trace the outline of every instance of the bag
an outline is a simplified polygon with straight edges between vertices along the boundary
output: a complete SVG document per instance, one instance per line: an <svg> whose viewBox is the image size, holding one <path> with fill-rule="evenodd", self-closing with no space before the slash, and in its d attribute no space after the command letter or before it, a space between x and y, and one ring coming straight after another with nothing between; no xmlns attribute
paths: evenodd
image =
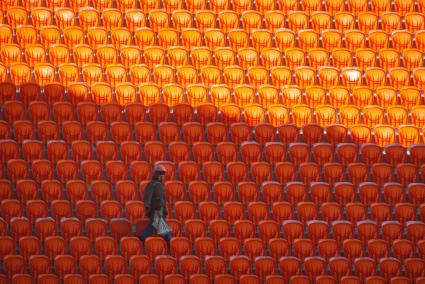
<svg viewBox="0 0 425 284"><path fill-rule="evenodd" d="M164 236L165 235L169 233L171 233L171 228L168 224L164 218L162 214L162 211L158 210L156 212L155 210L154 217L153 226L156 230L158 235Z"/></svg>

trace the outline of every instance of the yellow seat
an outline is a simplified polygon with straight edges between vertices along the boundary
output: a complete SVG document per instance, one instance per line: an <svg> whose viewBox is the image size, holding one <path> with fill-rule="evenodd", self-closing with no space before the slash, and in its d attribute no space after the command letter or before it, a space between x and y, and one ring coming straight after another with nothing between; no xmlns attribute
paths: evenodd
<svg viewBox="0 0 425 284"><path fill-rule="evenodd" d="M268 108L271 104L272 105L278 104L279 100L279 89L276 87L272 85L261 85L258 89L258 96L259 102L264 108Z"/></svg>
<svg viewBox="0 0 425 284"><path fill-rule="evenodd" d="M376 55L374 51L372 49L368 48L359 48L355 50L355 52L356 62L358 67L363 70L369 68L376 66Z"/></svg>
<svg viewBox="0 0 425 284"><path fill-rule="evenodd" d="M365 106L374 104L373 103L373 89L365 86L358 86L353 88L352 95L353 103L360 108L362 108Z"/></svg>
<svg viewBox="0 0 425 284"><path fill-rule="evenodd" d="M162 28L158 33L158 44L165 49L172 46L178 46L179 44L179 35L178 31L172 28Z"/></svg>
<svg viewBox="0 0 425 284"><path fill-rule="evenodd" d="M0 48L0 56L1 60L4 64L8 66L14 63L17 63L22 62L21 52L21 48L16 44L3 44Z"/></svg>
<svg viewBox="0 0 425 284"><path fill-rule="evenodd" d="M234 87L241 84L244 84L245 80L245 74L243 70L240 66L236 65L232 65L232 66L225 67L223 71L224 82L230 87Z"/></svg>
<svg viewBox="0 0 425 284"><path fill-rule="evenodd" d="M102 68L106 68L109 64L116 64L117 62L118 53L116 49L113 45L102 45L97 47L96 54L97 62L99 63Z"/></svg>
<svg viewBox="0 0 425 284"><path fill-rule="evenodd" d="M262 85L267 84L268 84L269 73L267 69L261 66L256 66L258 67L249 67L248 70L248 83L252 85L256 88L257 88Z"/></svg>
<svg viewBox="0 0 425 284"><path fill-rule="evenodd" d="M77 65L73 63L70 63L66 64L61 64L58 69L59 80L63 85L67 86L69 83L74 82L80 81L79 76L79 71L80 71Z"/></svg>
<svg viewBox="0 0 425 284"><path fill-rule="evenodd" d="M259 65L259 55L257 51L253 48L248 47L250 48L242 48L237 51L237 55L236 56L238 60L239 65L245 70L252 66L256 66ZM220 62L221 61L223 60L221 58L225 56L224 51L225 50L226 50L227 58L229 58L225 61L229 62L230 61L234 63L234 59L231 55L227 48L221 48L223 49L219 49Z"/></svg>
<svg viewBox="0 0 425 284"><path fill-rule="evenodd" d="M126 83L118 83L115 87L116 99L118 103L122 106L124 106L129 103L133 103L136 102L137 98L136 88L133 84L125 82Z"/></svg>
<svg viewBox="0 0 425 284"><path fill-rule="evenodd" d="M76 45L84 44L84 32L80 26L68 26L70 27L66 27L63 31L64 37L64 41L65 45L69 48L72 48Z"/></svg>
<svg viewBox="0 0 425 284"><path fill-rule="evenodd" d="M169 26L169 17L168 13L164 10L160 10L155 7L152 9L153 8L149 8L147 11L143 6L142 8L144 12L149 14L149 20L150 26L153 30L153 31L157 32L164 28L168 28Z"/></svg>
<svg viewBox="0 0 425 284"><path fill-rule="evenodd" d="M425 106L423 105L412 106L410 113L411 113L411 120L414 125L420 128L423 128L425 125Z"/></svg>
<svg viewBox="0 0 425 284"><path fill-rule="evenodd" d="M135 6L134 8L126 10L125 12L125 16L126 27L132 32L136 32L137 28L142 28L146 26L146 17L142 10L140 9L135 9ZM137 3L133 1L134 5ZM124 12L121 10L120 8L121 12Z"/></svg>
<svg viewBox="0 0 425 284"><path fill-rule="evenodd" d="M54 45L50 47L48 52L49 56L50 63L55 67L59 67L59 65L63 64L70 63L70 53L69 49L66 45L60 44L56 45Z"/></svg>
<svg viewBox="0 0 425 284"><path fill-rule="evenodd" d="M290 85L292 82L292 72L288 67L282 66L275 66L277 67L272 67L270 71L271 75L271 80L273 85L279 88L283 88L286 85Z"/></svg>
<svg viewBox="0 0 425 284"><path fill-rule="evenodd" d="M231 102L231 97L232 95L231 90L227 85L223 84L219 85L213 85L210 89L211 102L216 106L219 107L223 105L223 104L227 104Z"/></svg>
<svg viewBox="0 0 425 284"><path fill-rule="evenodd" d="M254 103L255 95L255 90L252 86L248 85L239 85L234 88L234 100L237 105L241 107L244 107L245 105L252 104Z"/></svg>
<svg viewBox="0 0 425 284"><path fill-rule="evenodd" d="M125 67L121 64L110 64L105 68L106 78L107 82L112 86L110 87L114 87L119 83L123 83L127 81L127 71Z"/></svg>
<svg viewBox="0 0 425 284"><path fill-rule="evenodd" d="M161 99L161 95L160 86L156 84L152 83L144 83L139 86L140 98L142 105L146 106L150 106L150 105L155 103L159 103Z"/></svg>
<svg viewBox="0 0 425 284"><path fill-rule="evenodd" d="M300 104L301 105L293 105L292 108L292 119L294 123L297 127L301 127L304 125L312 122L312 111L309 106Z"/></svg>
<svg viewBox="0 0 425 284"><path fill-rule="evenodd" d="M387 107L387 119L388 123L395 127L397 127L400 125L407 124L408 122L408 112L406 108L402 106L394 105L396 106L391 106Z"/></svg>
<svg viewBox="0 0 425 284"><path fill-rule="evenodd" d="M139 47L144 50L143 51L143 55L145 64L150 68L152 68L158 65L164 64L166 59L165 52L164 48L157 46L151 46L145 48Z"/></svg>
<svg viewBox="0 0 425 284"><path fill-rule="evenodd" d="M142 53L140 48L136 46L123 46L120 48L120 52L121 62L126 68L130 68L131 66L136 65L141 63L141 55Z"/></svg>
<svg viewBox="0 0 425 284"><path fill-rule="evenodd" d="M319 34L313 30L305 29L298 31L298 46L305 52L312 48L317 48L319 44Z"/></svg>
<svg viewBox="0 0 425 284"><path fill-rule="evenodd" d="M356 144L362 144L369 143L371 142L372 134L371 129L367 126L363 124L355 124L351 126L350 130L350 134L352 142Z"/></svg>
<svg viewBox="0 0 425 284"><path fill-rule="evenodd" d="M225 32L226 33L234 29L238 29L239 27L239 16L236 12L225 10L227 11L222 11L218 13L218 18L219 28Z"/></svg>
<svg viewBox="0 0 425 284"><path fill-rule="evenodd" d="M278 29L285 26L286 18L285 14L283 12L274 10L275 11L267 11L264 15L264 20L266 29L271 30L269 31L274 32ZM252 1L243 0L250 4L251 2ZM245 9L248 10L250 9Z"/></svg>
<svg viewBox="0 0 425 284"><path fill-rule="evenodd" d="M108 43L108 34L107 30L103 27L92 27L88 29L87 34L88 43L92 49L96 49L98 46L107 45Z"/></svg>
<svg viewBox="0 0 425 284"><path fill-rule="evenodd" d="M420 142L420 133L419 128L413 125L401 125L398 127L399 143L406 147L406 148L410 146L410 145L417 144Z"/></svg>
<svg viewBox="0 0 425 284"><path fill-rule="evenodd" d="M387 85L386 84L386 73L382 68L376 67L370 67L372 68L367 68L365 71L365 77L366 85L370 88L374 90L379 87Z"/></svg>
<svg viewBox="0 0 425 284"><path fill-rule="evenodd" d="M51 10L47 8L36 8L31 10L31 17L33 25L38 29L42 28L40 27L51 25L53 20L52 14L53 14Z"/></svg>
<svg viewBox="0 0 425 284"><path fill-rule="evenodd" d="M147 47L155 45L156 40L156 36L154 31L150 28L146 27L139 27L141 28L136 28L135 35L134 34L135 42L142 50Z"/></svg>
<svg viewBox="0 0 425 284"><path fill-rule="evenodd" d="M171 17L173 26L173 28L179 31L181 31L185 28L190 28L193 26L193 22L192 18L193 18L192 14L188 11L177 8L177 9L170 11L166 12L171 13Z"/></svg>
<svg viewBox="0 0 425 284"><path fill-rule="evenodd" d="M332 67L319 67L318 71L318 75L319 83L322 87L327 88L329 88L333 86L339 85L340 70L338 68Z"/></svg>
<svg viewBox="0 0 425 284"><path fill-rule="evenodd" d="M78 13L78 15L80 26L84 31L87 31L89 27L94 27L99 26L100 20L100 12L92 7L85 7L81 9L80 9Z"/></svg>
<svg viewBox="0 0 425 284"><path fill-rule="evenodd" d="M195 107L201 104L209 102L208 101L208 90L204 85L200 84L190 84L192 85L188 85L186 89L187 93L187 99L188 103L192 106Z"/></svg>
<svg viewBox="0 0 425 284"><path fill-rule="evenodd" d="M357 14L358 26L360 31L367 33L370 31L378 29L378 22L379 20L378 15L372 12L368 12L366 8L365 10L364 10ZM367 1L361 0L360 1L367 3ZM353 0L358 1L360 0Z"/></svg>
<svg viewBox="0 0 425 284"><path fill-rule="evenodd" d="M336 122L336 112L335 108L329 105L320 105L316 107L316 121L321 127L325 127L328 125L337 123Z"/></svg>
<svg viewBox="0 0 425 284"><path fill-rule="evenodd" d="M34 76L36 83L42 86L43 86L48 83L55 82L55 69L53 65L45 63L41 63L43 64L39 64L35 65L34 70Z"/></svg>
<svg viewBox="0 0 425 284"><path fill-rule="evenodd" d="M201 82L205 84L207 87L211 87L213 85L221 84L222 80L222 73L217 66L211 65L207 65L202 67L200 72L201 72L200 76L201 78Z"/></svg>
<svg viewBox="0 0 425 284"><path fill-rule="evenodd" d="M24 48L29 45L32 45L37 43L37 33L36 29L32 26L28 25L21 25L16 28L16 37L18 45L22 48Z"/></svg>
<svg viewBox="0 0 425 284"><path fill-rule="evenodd" d="M365 106L363 109L363 120L365 124L369 127L374 127L375 125L382 124L384 121L384 109L378 106L374 105L368 105L370 106Z"/></svg>
<svg viewBox="0 0 425 284"><path fill-rule="evenodd" d="M112 96L112 90L111 86L107 83L101 82L97 82L99 83L94 83L91 87L92 98L94 102L98 105L102 105L103 104L112 102L113 97Z"/></svg>
<svg viewBox="0 0 425 284"><path fill-rule="evenodd" d="M26 10L22 7L16 6L18 7L12 7L7 10L7 16L9 25L14 29L18 26L23 25L27 25L28 23L28 14Z"/></svg>
<svg viewBox="0 0 425 284"><path fill-rule="evenodd" d="M91 84L97 82L102 82L103 80L103 71L100 65L98 64L87 64L82 67L82 74L84 82L86 82L89 84Z"/></svg>
<svg viewBox="0 0 425 284"><path fill-rule="evenodd" d="M111 35L111 39L112 43L115 47L115 48L119 50L120 48L124 46L128 46L132 44L132 35L130 31L126 28L116 28L112 30Z"/></svg>
<svg viewBox="0 0 425 284"><path fill-rule="evenodd" d="M122 27L123 21L122 22L123 17L121 11L117 9L109 7L100 9L96 7L95 8L100 11L101 11L101 15L103 23L103 27L109 32L117 28L118 28Z"/></svg>
<svg viewBox="0 0 425 284"><path fill-rule="evenodd" d="M153 76L154 82L161 86L163 86L167 84L170 84L175 82L175 70L172 66L166 65L156 65L153 69Z"/></svg>
<svg viewBox="0 0 425 284"><path fill-rule="evenodd" d="M175 68L179 66L186 65L188 64L189 58L188 50L187 49L183 47L176 46L174 47L170 47L168 50L167 56L169 64Z"/></svg>
<svg viewBox="0 0 425 284"><path fill-rule="evenodd" d="M250 126L254 126L256 125L264 122L264 117L265 115L264 110L262 106L257 104L253 104L249 105L244 106L244 119L246 123Z"/></svg>
<svg viewBox="0 0 425 284"><path fill-rule="evenodd" d="M350 30L355 28L355 17L353 13L347 12L343 12L342 9L343 11L344 2L342 2L342 7L338 7L342 10L337 10L339 11L334 14L335 27L339 30L343 32ZM325 0L328 1L334 1L336 0ZM338 0L336 1L341 1L342 0Z"/></svg>
<svg viewBox="0 0 425 284"><path fill-rule="evenodd" d="M308 29L309 17L307 13L303 11L289 11L288 14L288 24L289 29L295 32L297 32L303 29Z"/></svg>
<svg viewBox="0 0 425 284"><path fill-rule="evenodd" d="M395 130L392 126L383 124L379 124L381 125L376 125L374 128L374 136L375 142L378 146L383 147L389 144L393 144L395 141Z"/></svg>
<svg viewBox="0 0 425 284"><path fill-rule="evenodd" d="M151 81L151 77L150 70L147 65L143 64L134 64L136 65L131 65L129 68L130 78L131 82L136 86L140 85L140 84L149 82Z"/></svg>
<svg viewBox="0 0 425 284"><path fill-rule="evenodd" d="M419 105L421 101L420 89L419 89L415 87L402 87L400 90L400 103L407 108L410 109L414 106Z"/></svg>
<svg viewBox="0 0 425 284"><path fill-rule="evenodd" d="M31 69L28 64L24 63L14 63L10 65L10 77L12 82L17 85L20 85L21 83L30 82L31 76Z"/></svg>
<svg viewBox="0 0 425 284"><path fill-rule="evenodd" d="M329 101L332 106L336 108L337 108L342 105L345 105L349 103L349 96L350 94L349 89L343 86L333 86L329 88Z"/></svg>
<svg viewBox="0 0 425 284"><path fill-rule="evenodd" d="M332 27L332 17L329 12L317 11L313 11L310 16L311 18L312 26L313 30L314 30L319 33L323 30L331 29Z"/></svg>
<svg viewBox="0 0 425 284"><path fill-rule="evenodd" d="M73 47L73 54L74 62L80 69L83 65L87 64L90 64L94 62L94 56L92 48L88 45L84 44L80 45L77 45Z"/></svg>
<svg viewBox="0 0 425 284"><path fill-rule="evenodd" d="M11 28L9 25L1 24L0 27L0 43L1 45L5 44L9 44L13 43L13 33Z"/></svg>
<svg viewBox="0 0 425 284"><path fill-rule="evenodd" d="M40 41L44 48L47 49L53 46L53 45L60 44L61 40L61 33L58 27L56 26L44 26L40 28Z"/></svg>
<svg viewBox="0 0 425 284"><path fill-rule="evenodd" d="M272 105L268 107L268 114L269 122L275 127L288 123L289 119L289 111L286 106L285 106L281 104L275 104L277 105Z"/></svg>
<svg viewBox="0 0 425 284"><path fill-rule="evenodd" d="M192 65L197 69L199 70L200 69L204 66L211 65L212 63L212 54L211 50L206 47L193 47L190 52L191 57L192 61ZM218 49L215 50L216 54L215 53L216 57L215 59L217 60L217 51ZM228 65L232 65L235 63L232 63Z"/></svg>
<svg viewBox="0 0 425 284"><path fill-rule="evenodd" d="M198 83L198 73L196 69L193 66L189 65L183 65L176 68L177 78L177 83L181 85L184 89L187 85L191 84L195 84Z"/></svg>
<svg viewBox="0 0 425 284"><path fill-rule="evenodd" d="M360 121L360 111L359 107L352 105L343 105L339 107L339 114L338 112L340 124L341 123L347 127L351 127L351 126L359 123Z"/></svg>
<svg viewBox="0 0 425 284"><path fill-rule="evenodd" d="M376 100L378 105L384 108L389 107L387 106L395 105L397 102L397 91L393 88L389 86L381 86L376 89Z"/></svg>
<svg viewBox="0 0 425 284"><path fill-rule="evenodd" d="M285 52L287 48L293 48L295 45L295 39L296 37L295 32L290 29L289 29L282 28L278 29L274 32L275 36L275 45L281 52Z"/></svg>
<svg viewBox="0 0 425 284"><path fill-rule="evenodd" d="M199 30L203 32L207 29L212 29L216 28L215 21L216 23L216 15L213 11L200 9L195 11L191 9L187 8L192 12L195 12L195 20L196 26ZM186 1L187 5L188 7L188 1Z"/></svg>
<svg viewBox="0 0 425 284"><path fill-rule="evenodd" d="M381 22L382 28L385 32L389 33L395 30L397 30L401 29L402 23L402 18L400 14L396 12L383 12L381 16Z"/></svg>
<svg viewBox="0 0 425 284"><path fill-rule="evenodd" d="M297 86L291 85L287 85L282 88L282 101L284 105L289 107L303 103L302 102L302 90Z"/></svg>
<svg viewBox="0 0 425 284"><path fill-rule="evenodd" d="M411 71L416 68L422 67L423 65L423 56L424 54L418 49L407 49L403 50L402 55L403 66L409 70L410 71Z"/></svg>
<svg viewBox="0 0 425 284"><path fill-rule="evenodd" d="M171 107L175 105L175 104L182 103L184 100L184 90L181 85L175 84L168 84L163 87L163 92L162 90L164 102L169 106Z"/></svg>
<svg viewBox="0 0 425 284"><path fill-rule="evenodd" d="M410 86L410 73L407 69L402 67L397 67L399 68L393 68L389 70L389 82L392 87L396 89L400 89L403 87Z"/></svg>
<svg viewBox="0 0 425 284"><path fill-rule="evenodd" d="M345 45L348 50L352 52L356 52L356 55L359 49L364 49L366 45L366 35L362 31L356 30L348 30L344 32L345 38Z"/></svg>
<svg viewBox="0 0 425 284"><path fill-rule="evenodd" d="M282 65L282 55L278 48L263 48L261 51L261 60L262 64L265 68L270 70L273 67Z"/></svg>
<svg viewBox="0 0 425 284"><path fill-rule="evenodd" d="M202 34L200 30L195 28L185 28L181 33L182 45L188 49L202 46L203 38Z"/></svg>

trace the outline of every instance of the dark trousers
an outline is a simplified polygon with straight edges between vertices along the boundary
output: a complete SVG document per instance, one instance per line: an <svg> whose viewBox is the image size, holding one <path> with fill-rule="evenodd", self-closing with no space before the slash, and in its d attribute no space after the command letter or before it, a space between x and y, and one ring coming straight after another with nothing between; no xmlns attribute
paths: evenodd
<svg viewBox="0 0 425 284"><path fill-rule="evenodd" d="M153 226L154 218L154 214L150 214L149 218L149 222L148 224L142 233L141 232L140 239L144 242L146 238L153 235L155 229ZM167 234L162 236L166 241L168 245L172 237L172 235L171 233L167 233Z"/></svg>

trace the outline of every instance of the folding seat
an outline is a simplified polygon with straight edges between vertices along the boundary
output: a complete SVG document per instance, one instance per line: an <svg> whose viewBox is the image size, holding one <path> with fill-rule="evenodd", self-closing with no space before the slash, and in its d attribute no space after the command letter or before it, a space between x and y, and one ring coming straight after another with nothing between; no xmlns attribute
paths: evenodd
<svg viewBox="0 0 425 284"><path fill-rule="evenodd" d="M101 179L103 176L102 169L102 165L99 161L95 160L85 160L81 162L81 171L82 177L86 182L90 182Z"/></svg>
<svg viewBox="0 0 425 284"><path fill-rule="evenodd" d="M400 125L399 127L398 125L399 139L400 143L405 147L407 147L413 144L418 144L419 142L419 130L416 126L410 125Z"/></svg>
<svg viewBox="0 0 425 284"><path fill-rule="evenodd" d="M304 237L304 228L303 224L299 221L295 220L284 220L282 224L282 229L284 234L284 238L288 240L288 241L292 243L295 239L302 238Z"/></svg>
<svg viewBox="0 0 425 284"><path fill-rule="evenodd" d="M304 239L298 238L300 239L295 239L293 243L294 249L294 255L300 259L301 259L305 261L307 257L312 257L314 254L314 245L312 240L308 239Z"/></svg>
<svg viewBox="0 0 425 284"><path fill-rule="evenodd" d="M389 205L385 203L373 203L370 205L371 215L372 219L378 222L379 223L390 220L392 217L391 209L390 205Z"/></svg>
<svg viewBox="0 0 425 284"><path fill-rule="evenodd" d="M94 218L89 218L85 220L85 226L86 234L90 239L93 243L97 237L105 236L107 230L106 226L106 222L104 219Z"/></svg>
<svg viewBox="0 0 425 284"><path fill-rule="evenodd" d="M361 241L357 239L345 239L343 242L343 251L345 256L351 260L351 261L356 260L360 257L363 257L364 253L364 247Z"/></svg>
<svg viewBox="0 0 425 284"><path fill-rule="evenodd" d="M54 263L55 271L57 275L60 279L64 279L64 276L69 276L76 272L75 262L74 258L70 255L59 255L55 257Z"/></svg>
<svg viewBox="0 0 425 284"><path fill-rule="evenodd" d="M51 203L51 216L56 219L57 222L59 222L61 218L66 217L71 217L72 213L72 209L71 204L68 200L64 200L60 199L52 198ZM60 183L57 181L59 188L62 192L62 188ZM57 197L62 199L62 193L61 195Z"/></svg>
<svg viewBox="0 0 425 284"><path fill-rule="evenodd" d="M210 184L214 184L215 182L219 182L223 180L224 178L224 168L222 164L222 163L215 161L207 161L202 164L202 168L203 176L206 182Z"/></svg>
<svg viewBox="0 0 425 284"><path fill-rule="evenodd" d="M382 223L381 227L382 231L382 238L386 240L387 241L391 242L397 239L401 239L402 235L403 229L399 221L386 221Z"/></svg>
<svg viewBox="0 0 425 284"><path fill-rule="evenodd" d="M97 237L95 241L95 248L96 254L101 258L99 259L103 261L107 255L112 255L116 254L116 245L115 240L111 237Z"/></svg>
<svg viewBox="0 0 425 284"><path fill-rule="evenodd" d="M102 217L109 223L111 222L112 218L120 218L122 214L121 204L117 201L113 200L105 200L101 202L100 207L100 216Z"/></svg>
<svg viewBox="0 0 425 284"><path fill-rule="evenodd" d="M397 67L389 70L389 83L392 87L396 89L400 89L401 87L405 87L410 85L410 75L409 71L405 68L401 67Z"/></svg>
<svg viewBox="0 0 425 284"><path fill-rule="evenodd" d="M425 184L421 183L411 183L407 185L407 192L410 202L411 202L416 205L419 205L424 202L425 198Z"/></svg>
<svg viewBox="0 0 425 284"><path fill-rule="evenodd" d="M238 162L234 161L235 162L230 162L227 164L227 168L226 170L228 178L229 181L234 184L238 183L242 181L246 181L248 177L248 168L246 164L242 162Z"/></svg>
<svg viewBox="0 0 425 284"><path fill-rule="evenodd" d="M189 146L184 142L179 142L175 141L170 143L169 144L169 150L170 160L175 163L180 163L178 162L189 160Z"/></svg>
<svg viewBox="0 0 425 284"><path fill-rule="evenodd" d="M373 179L378 185L382 185L387 182L391 182L393 177L392 172L392 167L390 164L384 163L376 163L372 165L371 170L371 175Z"/></svg>
<svg viewBox="0 0 425 284"><path fill-rule="evenodd" d="M407 238L413 242L416 242L424 237L425 232L424 228L425 229L424 223L420 221L408 221L407 223L406 221L407 234Z"/></svg>
<svg viewBox="0 0 425 284"><path fill-rule="evenodd" d="M328 143L322 143L314 141L307 141L311 138L307 138L305 139L308 144L314 144L313 147L313 153L314 161L321 166L325 165L326 164L332 163L332 162L334 158L334 149L332 145ZM321 139L322 134L322 130L318 134ZM305 127L304 129L303 127L303 135L307 135L307 132L304 132Z"/></svg>
<svg viewBox="0 0 425 284"><path fill-rule="evenodd" d="M217 203L221 205L225 202L228 201L232 201L234 193L233 186L230 182L224 181L218 181L220 182L215 182L213 186L213 195Z"/></svg>
<svg viewBox="0 0 425 284"><path fill-rule="evenodd" d="M12 159L7 161L7 174L9 179L14 183L15 183L19 180L23 179L27 179L29 178L29 174L28 163L25 161L21 159Z"/></svg>
<svg viewBox="0 0 425 284"><path fill-rule="evenodd" d="M56 226L57 228L56 222L53 218L49 217L44 217L42 218L37 218L35 222L35 230L36 234L40 239L44 239L45 237L50 236L56 235Z"/></svg>
<svg viewBox="0 0 425 284"><path fill-rule="evenodd" d="M233 224L236 220L243 219L244 215L244 211L243 206L241 202L233 201L224 202L223 207L224 211L224 217L229 223Z"/></svg>
<svg viewBox="0 0 425 284"><path fill-rule="evenodd" d="M376 125L374 129L374 135L376 144L377 144L382 147L386 145L387 144L391 144L395 142L395 131L393 127L389 125L381 124L380 125Z"/></svg>
<svg viewBox="0 0 425 284"><path fill-rule="evenodd" d="M48 210L47 203L41 200L35 199L37 200L28 200L26 203L26 214L27 216L30 220L32 222L36 221L38 218L47 217L48 215Z"/></svg>
<svg viewBox="0 0 425 284"><path fill-rule="evenodd" d="M107 162L106 163L106 175L110 182L112 183L116 183L121 180L123 180L127 178L127 169L123 161L109 161Z"/></svg>
<svg viewBox="0 0 425 284"><path fill-rule="evenodd" d="M346 215L348 220L354 223L355 222L359 221L364 220L367 218L367 209L364 204L360 203L347 203L346 206Z"/></svg>
<svg viewBox="0 0 425 284"><path fill-rule="evenodd" d="M25 107L23 103L19 101L14 100L10 100L4 102L3 112L6 119L9 123L10 124L14 123L15 121L24 120L25 118Z"/></svg>
<svg viewBox="0 0 425 284"><path fill-rule="evenodd" d="M407 87L402 87L400 91L400 100L401 104L410 109L414 106L419 104L420 100L419 91L416 87L409 87L405 86ZM417 85L421 86L423 84L418 81L418 79L420 75L414 72L414 79L415 85Z"/></svg>
<svg viewBox="0 0 425 284"><path fill-rule="evenodd" d="M367 284L374 283L382 283L380 284L386 283L385 279L383 277L379 276L371 276L366 278L366 282Z"/></svg>
<svg viewBox="0 0 425 284"><path fill-rule="evenodd" d="M403 65L409 70L414 70L415 68L419 68L423 65L423 60L421 56L422 52L417 49L404 49L402 53L402 57Z"/></svg>
<svg viewBox="0 0 425 284"><path fill-rule="evenodd" d="M338 242L338 243L342 243L343 239L353 238L354 235L353 230L353 226L351 222L343 220L339 220L341 221L333 221L332 224L333 235L334 237Z"/></svg>
<svg viewBox="0 0 425 284"><path fill-rule="evenodd" d="M41 141L35 140L23 140L22 143L22 151L23 157L26 161L31 162L35 160L38 160L43 158L44 150L43 144ZM15 133L16 135L16 129L14 129Z"/></svg>
<svg viewBox="0 0 425 284"><path fill-rule="evenodd" d="M397 203L395 206L395 219L402 223L404 223L408 221L411 221L416 219L415 207L413 204L409 203Z"/></svg>
<svg viewBox="0 0 425 284"><path fill-rule="evenodd" d="M72 160L59 160L57 163L56 167L56 171L58 179L63 183L65 183L70 180L77 179L78 173L78 166L76 162Z"/></svg>
<svg viewBox="0 0 425 284"><path fill-rule="evenodd" d="M24 236L19 239L19 246L20 254L26 259L24 260L28 260L31 255L36 255L40 254L41 247L40 245L40 241L37 237L31 236Z"/></svg>
<svg viewBox="0 0 425 284"><path fill-rule="evenodd" d="M412 242L409 240L404 240L400 239L398 240L394 240L392 243L393 253L396 258L402 260L400 261L405 261L406 259L414 257L413 256L414 248Z"/></svg>
<svg viewBox="0 0 425 284"><path fill-rule="evenodd" d="M304 183L304 184L308 184L311 182L315 182L319 181L320 177L320 169L319 165L313 162L305 162L300 164L300 181Z"/></svg>
<svg viewBox="0 0 425 284"><path fill-rule="evenodd" d="M99 258L99 256L95 255L82 255L79 260L80 270L84 279L88 279L90 275L97 274L101 272L101 262Z"/></svg>
<svg viewBox="0 0 425 284"><path fill-rule="evenodd" d="M239 27L239 15L235 12L227 10L218 13L218 17L219 28L225 32L226 33L234 29L238 29ZM243 15L242 18L243 20Z"/></svg>
<svg viewBox="0 0 425 284"><path fill-rule="evenodd" d="M170 180L165 182L165 189L167 201L171 203L174 203L178 201L184 201L185 199L185 194L186 196L184 184L180 181L175 180L177 181Z"/></svg>
<svg viewBox="0 0 425 284"><path fill-rule="evenodd" d="M405 186L409 184L414 183L416 182L418 178L417 173L417 167L413 164L406 163L402 163L396 166L396 171L397 177L401 184Z"/></svg>
<svg viewBox="0 0 425 284"><path fill-rule="evenodd" d="M0 238L2 242L1 241L0 250L0 257L3 261L4 256L16 254L16 244L14 239L10 236L1 236Z"/></svg>
<svg viewBox="0 0 425 284"><path fill-rule="evenodd" d="M246 256L239 255L234 255L230 257L230 271L236 279L240 279L241 275L248 274L251 272L251 263L248 257Z"/></svg>
<svg viewBox="0 0 425 284"><path fill-rule="evenodd" d="M372 258L368 257L359 257L354 260L354 267L355 273L358 277L365 278L367 277L375 274L375 262Z"/></svg>
<svg viewBox="0 0 425 284"><path fill-rule="evenodd" d="M379 262L379 266L381 273L381 275L387 279L391 279L390 278L395 276L399 276L401 272L401 262L398 260L394 258L388 257L384 257L386 258L381 258Z"/></svg>
<svg viewBox="0 0 425 284"><path fill-rule="evenodd" d="M200 172L199 165L196 163L192 161L183 161L185 162L180 162L178 165L179 176L181 180L185 183L187 183L194 180L199 180L200 176Z"/></svg>

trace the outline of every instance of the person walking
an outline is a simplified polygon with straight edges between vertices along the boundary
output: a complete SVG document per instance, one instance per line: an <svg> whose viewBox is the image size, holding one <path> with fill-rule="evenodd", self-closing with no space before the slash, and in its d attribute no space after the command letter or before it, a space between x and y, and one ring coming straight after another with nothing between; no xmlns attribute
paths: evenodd
<svg viewBox="0 0 425 284"><path fill-rule="evenodd" d="M144 196L145 215L149 218L149 222L147 226L141 234L140 238L143 242L148 237L152 235L155 229L153 225L154 221L155 211L161 211L164 218L168 215L166 204L165 193L165 188L163 184L163 177L166 172L165 168L162 166L155 166L153 170L153 174L152 179L148 184L145 191ZM172 236L170 232L161 236L166 240L168 247Z"/></svg>

